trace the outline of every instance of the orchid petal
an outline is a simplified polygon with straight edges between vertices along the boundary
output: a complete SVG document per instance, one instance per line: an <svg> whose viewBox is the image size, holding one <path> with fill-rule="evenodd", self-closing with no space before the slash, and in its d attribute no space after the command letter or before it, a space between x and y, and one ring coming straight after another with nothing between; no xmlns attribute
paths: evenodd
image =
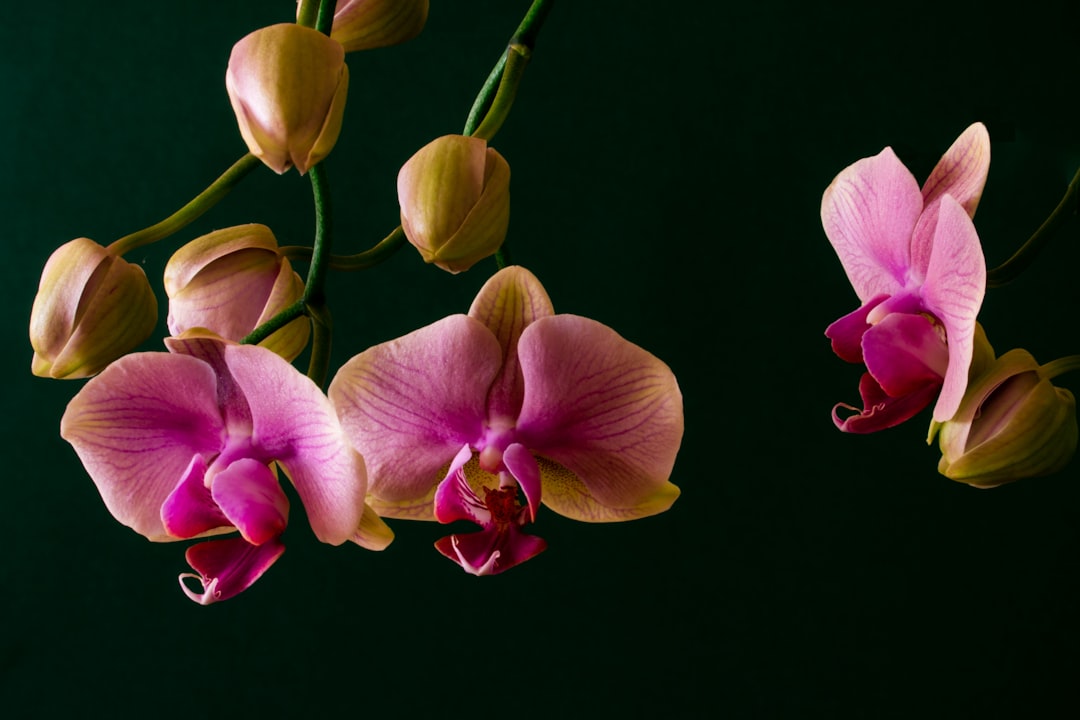
<svg viewBox="0 0 1080 720"><path fill-rule="evenodd" d="M456 562L469 573L478 576L498 574L535 556L546 549L547 543L542 538L522 532L516 524L499 528L492 527L478 532L463 534L456 534L442 538L435 543L435 547L445 556Z"/></svg>
<svg viewBox="0 0 1080 720"><path fill-rule="evenodd" d="M214 373L208 364L188 356L163 353L136 353L120 358L87 383L70 402L61 421L61 436L71 443L102 496L107 508L119 521L152 540L172 540L161 521L161 507L188 470L194 455L210 456L217 453L223 444L224 424L218 408Z"/></svg>
<svg viewBox="0 0 1080 720"><path fill-rule="evenodd" d="M292 481L303 503L312 530L321 541L336 545L350 539L359 525L363 511L366 488L366 474L363 460L348 442L329 402L317 385L276 354L260 347L247 345L225 345L223 349L225 362L239 389L248 400L252 418L251 442L267 457L276 460Z"/></svg>
<svg viewBox="0 0 1080 720"><path fill-rule="evenodd" d="M884 295L877 295L856 310L835 321L826 328L825 334L832 342L832 349L843 360L853 363L863 363L862 337L870 326L867 317L871 311L888 297Z"/></svg>
<svg viewBox="0 0 1080 720"><path fill-rule="evenodd" d="M283 554L285 547L279 540L273 539L260 545L252 545L241 537L204 542L191 546L186 552L186 560L198 574L185 573L179 576L181 588L191 600L206 605L231 598L249 587ZM193 578L202 585L202 592L196 593L183 582L187 578Z"/></svg>
<svg viewBox="0 0 1080 720"><path fill-rule="evenodd" d="M651 495L630 508L612 508L599 503L576 475L563 466L542 457L537 457L543 488L543 504L560 515L583 522L607 522L628 521L657 514L668 510L680 494L680 489L668 481Z"/></svg>
<svg viewBox="0 0 1080 720"><path fill-rule="evenodd" d="M525 384L525 397L517 425L518 442L572 470L601 504L615 508L630 508L647 501L668 482L683 433L682 397L673 373L663 362L595 320L571 315L558 315L537 320L522 333L518 348Z"/></svg>
<svg viewBox="0 0 1080 720"><path fill-rule="evenodd" d="M976 318L985 293L986 279L985 261L977 233L971 220L961 205L949 195L945 195L936 203L938 211L933 233L932 247L925 280L921 293L928 311L934 314L944 326L949 353L949 360L942 390L934 409L934 420L947 421L957 410L967 385L969 368L973 357Z"/></svg>
<svg viewBox="0 0 1080 720"><path fill-rule="evenodd" d="M986 127L981 123L975 123L967 128L946 152L937 164L922 188L923 204L927 206L945 194L951 195L962 205L970 218L974 216L987 178L990 160L990 141Z"/></svg>
<svg viewBox="0 0 1080 720"><path fill-rule="evenodd" d="M251 412L244 394L237 386L224 359L224 347L230 343L214 333L199 328L185 332L181 337L166 337L164 343L171 353L194 357L209 365L216 377L216 402L225 421L225 426L229 435L237 437L249 436L251 429Z"/></svg>
<svg viewBox="0 0 1080 720"><path fill-rule="evenodd" d="M222 337L238 341L254 329L264 308L263 299L269 297L279 272L279 258L275 250L245 247L203 265L198 274L198 282L185 285L170 294L168 325L170 333L177 335L191 327L210 327Z"/></svg>
<svg viewBox="0 0 1080 720"><path fill-rule="evenodd" d="M360 523L350 540L356 544L370 550L383 550L394 540L394 534L390 527L380 518L375 510L370 505L365 504Z"/></svg>
<svg viewBox="0 0 1080 720"><path fill-rule="evenodd" d="M864 333L862 343L867 369L889 397L896 398L919 389L928 384L940 384L949 362L949 352L942 337L931 321L922 315L892 313Z"/></svg>
<svg viewBox="0 0 1080 720"><path fill-rule="evenodd" d="M245 540L254 545L260 545L281 534L287 526L289 503L274 473L263 463L247 457L235 461L213 477L211 487L212 497L231 524L237 528Z"/></svg>
<svg viewBox="0 0 1080 720"><path fill-rule="evenodd" d="M861 301L865 303L877 295L894 295L904 288L910 263L909 249L912 232L923 208L922 197L915 179L889 147L877 155L858 161L841 172L824 192L821 209L823 227L841 262L852 286Z"/></svg>
<svg viewBox="0 0 1080 720"><path fill-rule="evenodd" d="M180 481L161 506L160 512L162 524L170 536L182 539L192 538L216 529L224 529L231 532L234 528L227 517L222 513L205 482L207 463L201 455L195 455Z"/></svg>
<svg viewBox="0 0 1080 720"><path fill-rule="evenodd" d="M887 395L870 373L864 373L861 378L859 388L863 403L864 410L842 403L838 404L833 408L832 415L835 426L842 431L857 434L865 434L880 431L900 424L922 411L932 400L940 387L938 383L930 383L915 391L896 398ZM857 414L841 419L838 412L839 407L855 411Z"/></svg>
<svg viewBox="0 0 1080 720"><path fill-rule="evenodd" d="M503 365L492 385L488 400L488 417L516 417L521 405L523 390L521 373L517 356L517 345L521 334L527 326L539 318L554 315L553 307L547 292L532 273L520 266L511 266L501 270L490 278L479 291L469 310L469 316L480 321L493 333L502 349Z"/></svg>
<svg viewBox="0 0 1080 720"><path fill-rule="evenodd" d="M503 360L495 337L480 322L463 315L454 315L395 340L370 348L350 360L338 371L327 392L350 439L364 457L369 469L371 502L383 514L391 513L397 502L416 510L416 501L429 496L446 473L441 471L464 444L473 444L482 436L487 391Z"/></svg>

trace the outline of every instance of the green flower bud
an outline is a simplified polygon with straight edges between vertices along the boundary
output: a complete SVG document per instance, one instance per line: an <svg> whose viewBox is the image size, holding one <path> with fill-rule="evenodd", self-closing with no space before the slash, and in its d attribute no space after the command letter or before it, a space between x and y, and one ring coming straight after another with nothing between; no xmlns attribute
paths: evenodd
<svg viewBox="0 0 1080 720"><path fill-rule="evenodd" d="M89 377L103 370L109 363L135 348L150 336L157 322L157 301L142 268L130 263L89 239L79 238L62 245L51 255L44 268L31 313L29 338L34 351L31 368L34 376L73 379Z"/></svg>
<svg viewBox="0 0 1080 720"><path fill-rule="evenodd" d="M414 154L400 170L397 181L402 227L407 238L419 251L425 261L453 273L465 271L476 262L495 253L505 238L509 222L509 166L503 157L480 138L449 134L434 140Z"/></svg>
<svg viewBox="0 0 1080 720"><path fill-rule="evenodd" d="M1046 366L1039 366L1031 354L1021 349L1014 349L999 357L984 373L970 384L955 416L940 426L940 445L942 456L938 469L945 477L980 487L991 487L1024 478L1049 475L1063 468L1073 456L1077 445L1078 432L1074 396L1069 390L1053 386Z"/></svg>

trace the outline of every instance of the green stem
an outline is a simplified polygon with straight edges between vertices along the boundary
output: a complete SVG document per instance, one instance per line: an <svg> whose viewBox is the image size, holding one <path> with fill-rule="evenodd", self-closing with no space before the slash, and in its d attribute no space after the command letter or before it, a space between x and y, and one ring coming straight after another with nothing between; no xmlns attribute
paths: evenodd
<svg viewBox="0 0 1080 720"><path fill-rule="evenodd" d="M1073 355L1060 358L1047 363L1040 367L1040 374L1048 380L1066 372L1080 370L1080 355Z"/></svg>
<svg viewBox="0 0 1080 720"><path fill-rule="evenodd" d="M500 93L510 92L505 108L501 109L504 120L517 86L520 82L520 74L528 60L529 53L535 46L536 38L555 0L534 0L522 21L508 43L508 50L503 53L485 81L469 112L463 132L464 135L473 135L486 119L484 116L495 106L494 98ZM515 53L523 56L517 59L521 67L515 71L518 76L511 85L504 87L504 71ZM515 45L524 50L514 51ZM490 140L490 134L484 138Z"/></svg>
<svg viewBox="0 0 1080 720"><path fill-rule="evenodd" d="M387 259L405 244L406 237L401 226L397 226L390 234L369 250L357 254L345 256L331 255L326 265L330 269L344 271L354 271L363 270L379 264ZM311 248L300 246L287 246L280 250L291 260L309 260L312 256Z"/></svg>
<svg viewBox="0 0 1080 720"><path fill-rule="evenodd" d="M321 388L325 385L327 377L329 373L332 326L329 308L325 303L308 305L308 309L312 324L312 343L307 376Z"/></svg>
<svg viewBox="0 0 1080 720"><path fill-rule="evenodd" d="M336 8L337 0L322 0L319 6L317 18L314 26L316 30L328 36L330 35Z"/></svg>
<svg viewBox="0 0 1080 720"><path fill-rule="evenodd" d="M249 153L234 163L231 167L200 194L167 218L151 226L118 239L108 247L109 251L118 255L123 255L134 249L160 240L173 234L195 220L221 200L231 189L260 163L259 159Z"/></svg>
<svg viewBox="0 0 1080 720"><path fill-rule="evenodd" d="M1068 214L1077 212L1080 195L1080 170L1078 170L1069 185L1064 196L1052 213L1014 255L997 267L987 272L987 287L999 287L1012 281L1029 266L1048 241L1051 234Z"/></svg>
<svg viewBox="0 0 1080 720"><path fill-rule="evenodd" d="M526 66L531 55L531 51L528 47L518 44L512 44L506 52L506 59L497 91L483 120L471 134L476 137L489 140L497 133L508 115L514 100Z"/></svg>
<svg viewBox="0 0 1080 720"><path fill-rule="evenodd" d="M316 18L321 4L319 0L301 0L297 15L297 24L306 27L314 27L316 23Z"/></svg>

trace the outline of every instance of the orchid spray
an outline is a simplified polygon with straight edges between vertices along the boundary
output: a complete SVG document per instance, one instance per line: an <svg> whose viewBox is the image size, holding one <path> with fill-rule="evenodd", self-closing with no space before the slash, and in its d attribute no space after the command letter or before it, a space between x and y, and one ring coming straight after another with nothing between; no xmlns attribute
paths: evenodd
<svg viewBox="0 0 1080 720"><path fill-rule="evenodd" d="M400 223L367 250L354 255L333 255L331 192L324 161L348 126L349 54L406 42L423 32L430 10L428 0L302 0L294 7L282 0L283 22L254 30L237 42L226 62L225 87L247 152L195 198L162 221L103 246L83 237L58 248L45 268L29 326L35 376L88 379L69 404L60 425L114 518L152 541L197 541L185 551L190 570L179 575L184 594L202 604L225 600L244 591L283 556L291 509L282 482L293 485L314 535L323 543L383 550L396 532L383 518L474 522L480 532L449 534L436 549L475 575L497 574L537 555L547 543L528 531L542 505L565 517L594 523L630 520L666 511L680 494L671 479L683 432L682 398L674 373L659 359L595 320L555 312L542 284L528 269L508 262L510 167L493 140L508 117L553 0L533 0L481 88L458 135L451 129L412 153L397 177ZM332 331L325 285L329 273L368 271L411 243L419 259L449 273L478 272L491 276L470 308L422 329L404 328L398 340L366 347L333 373L329 350ZM132 352L153 332L157 295L142 269L121 259L133 249L175 236L262 164L277 174L296 172L309 177L317 222L310 246L279 247L271 228L256 222L192 238L174 251L163 278L170 334L162 351ZM306 372L292 365L307 350ZM305 278L292 265L307 262Z"/></svg>

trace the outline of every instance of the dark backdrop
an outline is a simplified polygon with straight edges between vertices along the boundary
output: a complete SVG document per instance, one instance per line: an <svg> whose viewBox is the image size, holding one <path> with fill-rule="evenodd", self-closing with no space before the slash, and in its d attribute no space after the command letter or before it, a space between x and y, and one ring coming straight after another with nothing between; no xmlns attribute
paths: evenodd
<svg viewBox="0 0 1080 720"><path fill-rule="evenodd" d="M80 235L106 243L172 213L244 152L222 83L230 46L253 29L292 18L290 1L85 2L13 3L0 23L0 137L6 148L2 187L5 367L0 545L0 698L17 716L79 716L104 707L115 717L247 716L796 717L1075 717L1080 629L1080 480L1076 463L1057 476L980 492L936 475L937 450L924 444L927 415L875 437L843 436L829 422L833 403L856 400L857 369L834 358L821 332L857 302L819 225L820 193L841 168L890 144L920 179L971 121L986 121L994 144L990 178L976 221L990 264L1003 260L1047 216L1080 163L1078 13L1073 2L980 3L647 3L559 0L544 28L513 112L494 143L513 168L512 256L543 280L558 311L595 317L668 362L685 395L686 433L673 478L683 495L667 514L625 525L587 526L544 512L537 530L551 545L538 559L495 579L469 577L430 547L444 527L396 522L398 539L385 553L321 546L304 526L297 502L284 558L246 594L218 606L201 608L179 593L182 546L152 544L112 520L57 426L66 403L81 384L32 378L26 325L41 267L55 246ZM427 29L411 44L349 56L351 83L342 138L328 162L339 251L361 251L396 225L395 174L410 153L437 135L459 131L472 99L527 5L526 0L433 1ZM328 291L336 322L334 366L364 347L465 309L494 264L454 277L422 264L408 247L376 272L334 277ZM987 296L982 319L999 351L1025 346L1043 361L1080 351L1077 324L1080 225L1074 218L1022 279ZM313 217L306 179L259 169L215 209L171 240L132 254L155 279L176 244L218 227L247 222L268 223L283 244L308 243Z"/></svg>

